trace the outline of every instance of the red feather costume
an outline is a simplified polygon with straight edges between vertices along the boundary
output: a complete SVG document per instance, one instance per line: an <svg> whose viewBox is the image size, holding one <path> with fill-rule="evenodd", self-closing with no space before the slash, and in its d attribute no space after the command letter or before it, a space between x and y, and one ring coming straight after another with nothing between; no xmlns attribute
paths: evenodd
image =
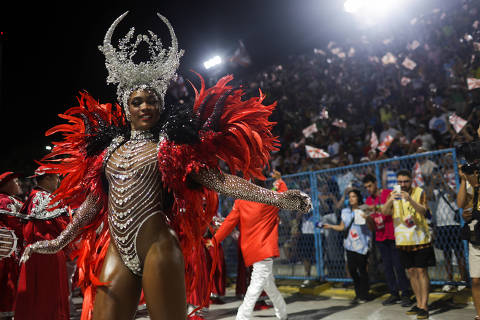
<svg viewBox="0 0 480 320"><path fill-rule="evenodd" d="M262 170L268 163L271 151L275 150L279 143L270 131L274 123L267 121L276 104L263 105L264 96L261 91L259 96L242 101L243 89L234 89L228 84L234 77L226 76L218 81L216 85L206 90L202 77L200 91L194 88L196 96L193 111L200 116L202 121L217 121L214 131L204 126L199 132L199 141L191 144L179 144L166 139L159 143L158 161L164 188L172 192L174 196L174 203L167 215L171 226L179 237L185 261L185 282L187 286L187 297L195 288L202 298L201 305L207 305L211 286L207 279L202 278L205 262L202 238L217 210L218 202L217 193L202 186L195 188L189 188L187 177L203 168L219 169L219 160L223 160L233 174L241 171L246 179L251 177L263 179ZM71 122L67 124L61 124L47 131L47 135L62 133L65 140L55 143L52 152L41 161L42 165L50 169L52 173L58 173L65 176L52 202L58 201L73 208L79 207L90 193L96 194L103 202L103 207L90 224L84 228L79 237L81 244L74 254L78 259L79 283L84 295L82 320L90 319L95 293L95 287L103 284L99 282L98 278L110 239L108 228L103 228L99 235L96 231L102 223L107 226L107 195L103 188L103 164L111 146L91 156L88 151L90 139L99 134L101 130L120 128L126 124L120 106L99 103L86 93L82 93L79 99L79 106L71 108L59 116ZM217 102L227 91L231 91L226 100L222 111L216 118L212 116ZM211 278L216 266L215 261L209 274ZM209 102L202 105L204 100Z"/></svg>

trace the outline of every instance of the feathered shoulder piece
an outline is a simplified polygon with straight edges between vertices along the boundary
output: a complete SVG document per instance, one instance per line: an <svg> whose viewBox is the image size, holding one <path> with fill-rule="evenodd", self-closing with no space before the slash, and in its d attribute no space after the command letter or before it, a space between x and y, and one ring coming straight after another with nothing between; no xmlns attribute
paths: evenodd
<svg viewBox="0 0 480 320"><path fill-rule="evenodd" d="M64 199L68 199L68 205L74 208L79 206L84 201L87 194L93 192L98 194L101 184L103 157L107 148L116 137L122 137L128 132L124 116L120 105L101 104L86 92L81 92L78 98L79 105L69 109L58 117L65 119L69 122L58 125L48 130L45 135L62 134L64 138L59 142L54 142L52 151L38 163L49 168L49 172L57 173L65 177L56 192L53 202Z"/></svg>
<svg viewBox="0 0 480 320"><path fill-rule="evenodd" d="M201 82L200 89L193 87L196 95L193 109L181 111L180 119L190 119L186 121L167 121L165 128L169 139L160 145L159 159L162 166L169 174L162 175L166 187L174 189L181 188L180 184L184 183L187 175L193 171L198 171L201 167L218 168L219 160L223 160L228 166L232 174L242 173L245 179L254 178L265 180L262 171L268 164L271 152L276 150L279 145L277 138L272 135L271 130L275 123L268 120L277 103L263 105L265 95L259 90L259 96L244 100L244 91L240 88L235 88L229 84L233 79L232 74L221 78L213 87L206 89L203 78L199 75ZM180 135L176 130L183 132Z"/></svg>

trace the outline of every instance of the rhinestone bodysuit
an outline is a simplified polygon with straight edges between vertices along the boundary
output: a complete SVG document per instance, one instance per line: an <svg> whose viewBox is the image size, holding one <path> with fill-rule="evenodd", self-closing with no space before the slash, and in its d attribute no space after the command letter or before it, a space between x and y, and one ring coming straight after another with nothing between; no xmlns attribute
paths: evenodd
<svg viewBox="0 0 480 320"><path fill-rule="evenodd" d="M134 132L130 140L118 148L107 161L105 173L109 184L109 213L108 217L110 233L121 257L126 266L136 275L142 275L142 264L137 254L136 241L138 233L142 225L149 217L162 212L162 206L164 193L157 161L158 143L149 132Z"/></svg>

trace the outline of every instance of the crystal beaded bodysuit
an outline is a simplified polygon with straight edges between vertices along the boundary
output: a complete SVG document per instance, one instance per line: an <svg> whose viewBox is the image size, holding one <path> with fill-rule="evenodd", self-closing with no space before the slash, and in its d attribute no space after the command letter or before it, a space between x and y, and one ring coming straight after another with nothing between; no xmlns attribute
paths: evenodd
<svg viewBox="0 0 480 320"><path fill-rule="evenodd" d="M108 217L110 233L121 257L126 266L136 275L142 276L142 264L138 256L136 245L137 235L144 222L150 217L158 213L162 213L164 193L162 186L157 157L158 151L158 143L149 132L134 131L130 140L118 148L107 161L105 172L109 185L109 195L108 204L109 212Z"/></svg>

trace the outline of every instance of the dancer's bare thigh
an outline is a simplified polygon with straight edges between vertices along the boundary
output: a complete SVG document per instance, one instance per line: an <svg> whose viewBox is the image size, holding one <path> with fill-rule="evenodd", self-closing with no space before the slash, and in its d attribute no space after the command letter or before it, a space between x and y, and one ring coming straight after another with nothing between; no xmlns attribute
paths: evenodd
<svg viewBox="0 0 480 320"><path fill-rule="evenodd" d="M102 282L110 282L107 286L98 287L97 289L93 313L93 320L130 320L134 318L140 297L141 291L141 278L134 275L124 264L120 257L114 244L111 243L107 252L99 279Z"/></svg>
<svg viewBox="0 0 480 320"><path fill-rule="evenodd" d="M177 240L175 236L168 232L160 236L158 240L152 243L148 251L145 259L142 284L145 298L151 320L185 320L187 311L185 286L184 275L184 265L183 256Z"/></svg>

